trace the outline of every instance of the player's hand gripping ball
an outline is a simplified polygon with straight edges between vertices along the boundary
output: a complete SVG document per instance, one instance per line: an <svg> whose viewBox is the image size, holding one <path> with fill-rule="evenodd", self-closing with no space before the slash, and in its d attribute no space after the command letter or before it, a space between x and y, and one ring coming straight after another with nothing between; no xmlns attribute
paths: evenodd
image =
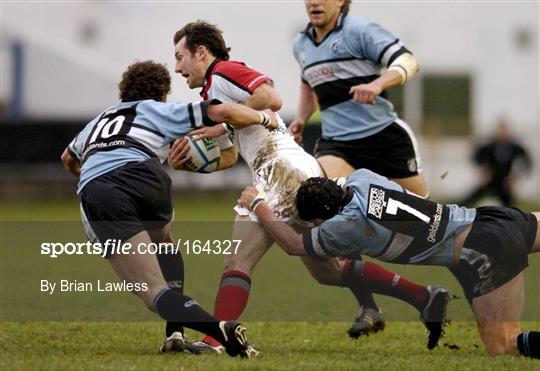
<svg viewBox="0 0 540 371"><path fill-rule="evenodd" d="M221 150L215 140L211 138L199 138L196 136L186 136L175 141L169 155L169 163L176 169L187 169L195 172L204 173L210 173L217 170L221 157Z"/></svg>

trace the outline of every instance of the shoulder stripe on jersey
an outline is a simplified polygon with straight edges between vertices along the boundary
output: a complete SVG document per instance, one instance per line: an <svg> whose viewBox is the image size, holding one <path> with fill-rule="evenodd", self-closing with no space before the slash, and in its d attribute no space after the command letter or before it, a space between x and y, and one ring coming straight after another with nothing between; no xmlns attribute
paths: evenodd
<svg viewBox="0 0 540 371"><path fill-rule="evenodd" d="M312 236L314 244L314 246L313 244L314 249L318 255L326 259L336 256L332 254L331 254L325 246L321 238L320 237L320 229L318 228L313 228L312 231ZM313 230L316 229L316 231Z"/></svg>
<svg viewBox="0 0 540 371"><path fill-rule="evenodd" d="M410 52L398 38L392 43L388 44L383 50L379 56L377 63L383 65L387 67L400 55L406 53L410 53Z"/></svg>
<svg viewBox="0 0 540 371"><path fill-rule="evenodd" d="M80 160L80 156L76 153L72 147L71 143L67 148L68 152L71 156L72 157L75 159L76 159Z"/></svg>
<svg viewBox="0 0 540 371"><path fill-rule="evenodd" d="M189 103L188 106L188 110L190 122L192 127L195 128L196 128L196 126L193 111L192 103Z"/></svg>
<svg viewBox="0 0 540 371"><path fill-rule="evenodd" d="M260 80L263 79L269 80L271 81L266 75L263 75L259 76L253 80L248 84L248 89L251 89L252 86Z"/></svg>
<svg viewBox="0 0 540 371"><path fill-rule="evenodd" d="M336 58L323 60L319 61L306 65L303 69L303 71L304 71L309 68L314 66L326 63L335 62L345 61L358 60L365 60L365 59L353 57L344 57L342 58Z"/></svg>
<svg viewBox="0 0 540 371"><path fill-rule="evenodd" d="M162 138L165 138L163 134L160 133L160 132L148 127L139 124L135 124L135 123L131 125L133 127L148 131Z"/></svg>
<svg viewBox="0 0 540 371"><path fill-rule="evenodd" d="M402 47L392 54L387 63L387 66L390 66L394 61L397 58L401 55L407 53L412 54L407 48L403 47Z"/></svg>
<svg viewBox="0 0 540 371"><path fill-rule="evenodd" d="M389 49L393 46L399 43L399 39L397 39L385 46L379 55L378 59L377 60L377 64L381 64L382 62L383 57L388 50Z"/></svg>
<svg viewBox="0 0 540 371"><path fill-rule="evenodd" d="M314 89L318 99L320 110L322 111L340 103L350 100L352 97L349 93L351 87L356 85L369 83L379 77L379 75L373 75L371 76L355 77L353 78L338 80L328 82L315 86ZM387 99L388 95L386 91L382 91L380 98Z"/></svg>
<svg viewBox="0 0 540 371"><path fill-rule="evenodd" d="M237 87L245 91L250 94L251 94L249 90L249 89L242 85L237 82L229 77L221 73L217 72L216 72L212 75L216 75L219 76Z"/></svg>
<svg viewBox="0 0 540 371"><path fill-rule="evenodd" d="M203 125L203 114L201 104L201 102L194 102L193 104L192 102L193 109L193 113L195 125L197 127L202 127Z"/></svg>
<svg viewBox="0 0 540 371"><path fill-rule="evenodd" d="M316 227L306 230L303 235L303 244L307 254L312 258L316 260L326 260L328 257L319 256L314 247L316 243L318 246L318 240L317 233L318 227Z"/></svg>

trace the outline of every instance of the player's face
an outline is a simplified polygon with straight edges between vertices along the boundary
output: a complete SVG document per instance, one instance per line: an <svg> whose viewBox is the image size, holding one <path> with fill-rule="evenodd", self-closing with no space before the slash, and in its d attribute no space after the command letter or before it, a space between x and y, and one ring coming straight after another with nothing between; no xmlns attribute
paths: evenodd
<svg viewBox="0 0 540 371"><path fill-rule="evenodd" d="M339 15L341 8L343 4L343 0L306 0L305 3L309 19L313 26L318 27L324 27L328 25L336 19Z"/></svg>
<svg viewBox="0 0 540 371"><path fill-rule="evenodd" d="M196 51L193 54L185 45L186 40L184 36L178 43L175 48L175 72L181 74L186 80L186 82L191 89L203 86L204 78L206 71L203 61L203 57L201 51Z"/></svg>

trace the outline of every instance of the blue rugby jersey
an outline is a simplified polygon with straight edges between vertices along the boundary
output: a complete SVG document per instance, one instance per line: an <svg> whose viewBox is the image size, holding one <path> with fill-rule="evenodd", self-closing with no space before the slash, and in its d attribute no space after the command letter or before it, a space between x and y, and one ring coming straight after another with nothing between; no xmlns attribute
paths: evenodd
<svg viewBox="0 0 540 371"><path fill-rule="evenodd" d="M201 126L214 124L207 116L208 105L220 103L217 101L196 102L188 103L166 103L153 100L143 100L131 102L123 102L107 109L87 124L83 130L76 136L68 146L68 150L72 156L81 162L81 172L77 191L78 195L86 184L95 178L119 167L129 162L137 162L156 157L161 161L165 161L171 144L175 139Z"/></svg>
<svg viewBox="0 0 540 371"><path fill-rule="evenodd" d="M319 43L315 42L314 28L309 24L305 30L296 37L293 48L294 55L301 69L302 81L308 84L315 91L321 111L323 138L338 140L353 140L370 136L382 130L397 118L393 106L387 98L386 91L377 97L374 105L355 103L349 93L350 88L355 85L369 83L380 76L382 67L387 67L399 56L405 53L410 53L400 41L379 25L361 17L340 15L336 27Z"/></svg>
<svg viewBox="0 0 540 371"><path fill-rule="evenodd" d="M343 186L352 188L354 194L352 199L339 214L325 221L319 226L305 232L303 238L306 250L310 256L317 258L326 258L334 256L346 257L362 254L393 263L435 265L451 266L454 253L454 237L474 221L476 210L454 205L445 205L421 198L408 192L398 184L366 169L354 171Z"/></svg>

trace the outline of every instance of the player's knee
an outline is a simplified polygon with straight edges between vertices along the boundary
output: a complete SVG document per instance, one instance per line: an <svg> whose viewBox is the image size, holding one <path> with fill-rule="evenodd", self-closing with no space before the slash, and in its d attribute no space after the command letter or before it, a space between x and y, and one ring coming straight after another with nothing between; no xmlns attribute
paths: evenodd
<svg viewBox="0 0 540 371"><path fill-rule="evenodd" d="M257 261L252 261L249 256L245 256L241 257L237 255L228 255L223 262L223 272L232 271L230 270L240 271L248 275L251 275L252 270Z"/></svg>
<svg viewBox="0 0 540 371"><path fill-rule="evenodd" d="M340 284L341 275L334 272L326 271L314 271L310 272L312 276L319 284L326 285L336 286Z"/></svg>
<svg viewBox="0 0 540 371"><path fill-rule="evenodd" d="M235 271L239 271L249 276L250 276L253 268L253 264L248 263L250 262L240 261L227 261L223 263L223 268L222 272Z"/></svg>

